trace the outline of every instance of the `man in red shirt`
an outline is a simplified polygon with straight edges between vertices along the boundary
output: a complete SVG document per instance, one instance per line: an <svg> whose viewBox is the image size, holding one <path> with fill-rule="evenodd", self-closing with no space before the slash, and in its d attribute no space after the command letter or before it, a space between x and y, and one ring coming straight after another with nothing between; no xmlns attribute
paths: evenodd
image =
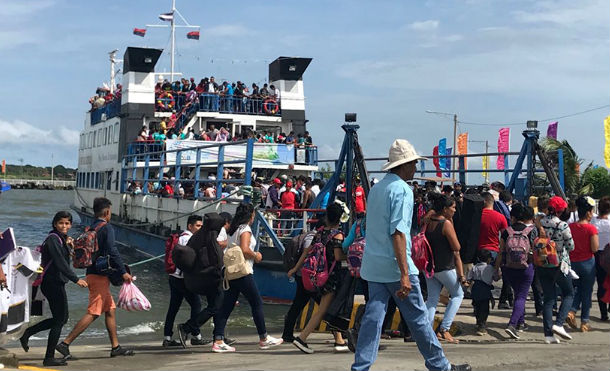
<svg viewBox="0 0 610 371"><path fill-rule="evenodd" d="M482 212L480 227L479 245L479 249L484 249L492 251L492 257L496 257L499 251L499 240L500 232L508 227L506 219L502 214L493 209L494 203L494 196L488 192L484 192L482 195L484 199L484 208Z"/></svg>
<svg viewBox="0 0 610 371"><path fill-rule="evenodd" d="M356 186L354 192L355 211L356 215L363 214L366 212L366 204L365 193L363 187L361 186L361 182L359 178L356 178L356 182L355 180Z"/></svg>
<svg viewBox="0 0 610 371"><path fill-rule="evenodd" d="M286 185L286 189L280 196L281 205L283 210L294 210L296 207L296 195L292 188L293 185L291 181L287 181ZM289 235L292 231L292 220L290 220L294 218L294 212L290 211L282 211L280 218L282 219L281 224L280 230L280 234L284 234Z"/></svg>

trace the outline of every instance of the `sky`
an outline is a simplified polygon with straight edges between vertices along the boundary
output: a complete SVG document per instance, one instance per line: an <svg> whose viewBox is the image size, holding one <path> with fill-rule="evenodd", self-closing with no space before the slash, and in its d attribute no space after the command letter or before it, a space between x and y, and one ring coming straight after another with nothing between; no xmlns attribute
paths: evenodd
<svg viewBox="0 0 610 371"><path fill-rule="evenodd" d="M269 62L280 56L313 57L313 61L303 76L308 127L323 159L336 158L343 138L342 124L345 111L358 113L359 137L366 156L385 156L394 138L408 139L421 154L429 155L442 136L452 143L453 116L427 113L426 110L458 114L459 132L468 132L471 140L489 140L493 152L496 148L499 127L511 125L511 150L520 150L525 120L537 119L544 135L548 121L544 119L567 115L599 107L604 108L559 120L559 139L567 139L581 158L603 166L603 119L610 114L609 7L608 0L572 0L538 1L520 0L322 1L304 0L230 1L177 0L177 8L191 24L202 26L200 41L186 40L186 30L177 30L177 70L197 79L211 75L232 81L266 82ZM121 56L127 46L169 47L169 31L149 28L145 38L132 35L132 28L161 23L156 16L171 9L171 0L107 0L102 3L71 0L0 1L0 65L4 87L0 92L0 158L12 164L25 163L43 166L60 163L74 168L77 164L79 130L83 128L88 99L109 76L108 52L118 48ZM169 58L164 55L157 65L158 72L169 68ZM482 143L469 143L470 152L484 152Z"/></svg>

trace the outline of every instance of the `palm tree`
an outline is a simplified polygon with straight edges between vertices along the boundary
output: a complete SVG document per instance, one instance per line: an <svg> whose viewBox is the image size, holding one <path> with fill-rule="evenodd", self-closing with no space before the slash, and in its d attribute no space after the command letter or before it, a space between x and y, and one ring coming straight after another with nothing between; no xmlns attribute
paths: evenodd
<svg viewBox="0 0 610 371"><path fill-rule="evenodd" d="M560 148L563 152L565 193L568 197L573 198L582 195L591 193L593 189L591 184L584 184L581 175L580 169L584 162L576 153L567 140L560 141L552 138L546 137L539 141L539 145L546 151L550 164L552 168L557 168L559 160L557 152ZM537 176L534 185L545 185L549 183L545 175ZM586 165L586 169L592 168L592 162Z"/></svg>

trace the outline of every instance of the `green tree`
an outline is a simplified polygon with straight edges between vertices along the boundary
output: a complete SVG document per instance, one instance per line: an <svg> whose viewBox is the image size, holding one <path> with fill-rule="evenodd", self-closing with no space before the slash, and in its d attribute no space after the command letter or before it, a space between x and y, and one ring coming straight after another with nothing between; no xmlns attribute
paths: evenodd
<svg viewBox="0 0 610 371"><path fill-rule="evenodd" d="M560 141L547 137L539 141L540 146L546 151L550 164L552 168L557 168L559 160L557 152L560 148L563 152L565 192L568 197L574 197L585 194L590 194L593 190L592 186L583 182L583 177L581 177L580 170L584 162L576 153L567 140ZM540 182L548 184L548 181L544 175L543 177L538 177L537 183ZM590 162L586 167L585 172L593 166Z"/></svg>
<svg viewBox="0 0 610 371"><path fill-rule="evenodd" d="M610 196L610 175L607 169L603 167L598 167L594 168L592 167L586 169L582 176L584 184L589 185L593 188L591 195L594 198L598 199L604 196Z"/></svg>

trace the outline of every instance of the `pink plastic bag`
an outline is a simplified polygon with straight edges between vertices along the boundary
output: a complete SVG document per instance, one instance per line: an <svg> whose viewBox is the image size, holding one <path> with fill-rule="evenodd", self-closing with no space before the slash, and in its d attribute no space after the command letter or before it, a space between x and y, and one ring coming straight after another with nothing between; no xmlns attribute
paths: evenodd
<svg viewBox="0 0 610 371"><path fill-rule="evenodd" d="M132 283L123 283L119 293L118 306L123 309L129 311L147 311L151 309L151 305L147 298L143 295L141 291Z"/></svg>

